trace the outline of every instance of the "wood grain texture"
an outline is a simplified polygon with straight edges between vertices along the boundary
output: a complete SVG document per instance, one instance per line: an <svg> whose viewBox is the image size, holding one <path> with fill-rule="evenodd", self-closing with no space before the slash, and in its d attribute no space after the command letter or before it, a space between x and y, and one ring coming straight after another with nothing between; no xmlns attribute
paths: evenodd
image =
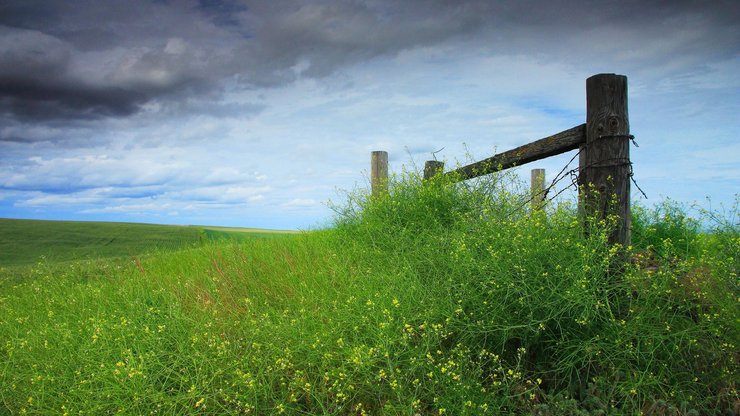
<svg viewBox="0 0 740 416"><path fill-rule="evenodd" d="M531 207L532 211L540 210L544 206L545 196L545 169L531 169L531 187L530 191L531 199Z"/></svg>
<svg viewBox="0 0 740 416"><path fill-rule="evenodd" d="M438 174L442 173L444 169L444 162L440 161L426 161L424 168L424 177L423 175L424 180L428 180L432 178Z"/></svg>
<svg viewBox="0 0 740 416"><path fill-rule="evenodd" d="M611 244L617 243L627 246L630 242L630 174L631 170L629 150L629 129L627 93L627 76L612 74L598 74L587 79L586 87L587 101L586 144L582 147L579 163L579 183L582 193L581 201L584 212L588 215L595 215L599 218L605 218L610 212L619 216L619 224L609 238Z"/></svg>
<svg viewBox="0 0 740 416"><path fill-rule="evenodd" d="M586 142L586 125L583 124L556 134L493 156L447 173L451 175L458 175L461 180L469 179L517 166L573 150L578 149L580 145Z"/></svg>
<svg viewBox="0 0 740 416"><path fill-rule="evenodd" d="M371 154L371 188L373 197L376 197L387 191L388 169L388 153L385 151L373 151Z"/></svg>

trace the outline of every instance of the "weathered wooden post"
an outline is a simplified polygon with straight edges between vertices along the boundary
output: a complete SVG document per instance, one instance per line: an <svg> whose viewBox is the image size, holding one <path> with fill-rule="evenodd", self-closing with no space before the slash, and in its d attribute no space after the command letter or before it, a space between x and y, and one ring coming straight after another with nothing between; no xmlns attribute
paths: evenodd
<svg viewBox="0 0 740 416"><path fill-rule="evenodd" d="M385 151L372 151L371 156L371 188L373 197L377 197L387 191L388 171L388 153Z"/></svg>
<svg viewBox="0 0 740 416"><path fill-rule="evenodd" d="M443 172L444 168L444 162L440 161L426 161L424 168L424 174L423 179L426 181Z"/></svg>
<svg viewBox="0 0 740 416"><path fill-rule="evenodd" d="M533 212L542 209L544 205L545 197L545 169L531 169L531 188L530 192L531 198L531 208Z"/></svg>
<svg viewBox="0 0 740 416"><path fill-rule="evenodd" d="M609 243L627 247L630 243L630 179L631 167L629 155L629 146L630 142L627 97L627 77L622 75L608 74L598 74L587 79L586 86L587 109L586 116L586 143L581 148L579 167L579 186L581 190L582 213L602 220L611 212L619 217L617 227L609 237Z"/></svg>

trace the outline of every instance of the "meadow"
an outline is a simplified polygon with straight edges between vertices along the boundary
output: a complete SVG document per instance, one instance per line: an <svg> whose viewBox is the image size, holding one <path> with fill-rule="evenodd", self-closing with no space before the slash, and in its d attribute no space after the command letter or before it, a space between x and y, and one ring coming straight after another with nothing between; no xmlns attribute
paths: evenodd
<svg viewBox="0 0 740 416"><path fill-rule="evenodd" d="M128 257L138 256L155 251L166 251L198 246L206 241L219 240L242 240L256 238L267 238L277 235L292 232L271 230L201 226L177 226L153 224L101 222L26 220L0 218L0 267L9 267L33 265L42 259L49 263L61 263L83 259L94 259Z"/></svg>
<svg viewBox="0 0 740 416"><path fill-rule="evenodd" d="M425 184L415 174L392 178L387 195L374 199L359 190L334 207L337 214L332 228L269 238L207 241L134 258L78 260L59 265L47 259L19 272L0 275L0 414L220 414L449 415L510 414L561 415L637 414L656 415L737 414L740 408L737 389L740 295L738 284L740 237L735 209L722 215L707 211L699 220L689 217L681 206L667 201L655 208L634 208L632 247L616 247L606 244L612 221L582 221L572 204L551 204L545 211L529 212L506 175L493 175L461 185L439 178Z"/></svg>

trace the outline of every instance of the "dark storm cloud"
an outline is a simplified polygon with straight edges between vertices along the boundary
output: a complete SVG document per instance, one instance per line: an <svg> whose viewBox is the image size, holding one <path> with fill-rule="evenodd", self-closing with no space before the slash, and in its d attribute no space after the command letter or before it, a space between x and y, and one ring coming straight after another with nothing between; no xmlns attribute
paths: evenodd
<svg viewBox="0 0 740 416"><path fill-rule="evenodd" d="M256 18L252 30L255 42L241 44L237 54L248 58L234 63L243 67L252 82L268 86L272 84L290 81L297 76L310 77L322 77L330 74L345 65L357 63L377 56L394 54L402 50L420 46L428 46L454 37L472 34L485 24L489 7L486 2L451 2L447 1L403 2L384 1L352 2L295 2L257 2L250 10Z"/></svg>
<svg viewBox="0 0 740 416"><path fill-rule="evenodd" d="M213 9L212 5L198 12L195 7L181 7L143 2L122 2L10 1L0 4L0 114L26 121L39 120L89 119L126 116L137 112L142 104L155 100L179 99L191 92L201 92L202 88L218 78L211 78L209 64L218 67L218 44L224 44L215 25L197 21L203 12L216 21L223 21L222 15L232 10ZM189 44L188 38L196 39L200 44ZM205 45L212 41L210 51ZM206 29L192 29L203 25Z"/></svg>
<svg viewBox="0 0 740 416"><path fill-rule="evenodd" d="M91 118L107 116L123 116L133 114L146 97L141 93L116 87L92 87L67 83L46 84L35 79L24 79L5 77L0 77L0 108L23 120L44 119Z"/></svg>
<svg viewBox="0 0 740 416"><path fill-rule="evenodd" d="M470 33L483 23L481 3L452 3L443 1L412 4L389 2L244 2L217 0L151 2L141 1L113 2L85 1L11 1L0 6L0 24L4 25L0 40L14 45L0 49L0 112L26 120L79 119L131 115L143 104L155 100L166 100L206 88L218 91L220 80L233 79L246 88L269 87L291 82L300 77L323 77L346 65L415 46L432 44L462 33ZM86 65L94 68L83 71Z"/></svg>
<svg viewBox="0 0 740 416"><path fill-rule="evenodd" d="M17 143L26 143L28 140L22 137L16 136L4 136L0 135L0 142Z"/></svg>
<svg viewBox="0 0 740 416"><path fill-rule="evenodd" d="M492 49L511 54L537 53L549 59L555 54L575 58L579 54L621 53L625 60L643 58L638 41L666 38L677 32L699 32L683 43L652 52L655 61L681 53L731 56L738 53L738 8L730 1L697 2L687 1L654 2L606 1L584 3L548 1L390 1L239 1L219 0L125 1L7 0L0 3L0 113L26 120L81 119L128 116L138 111L143 104L153 101L179 100L189 94L218 91L222 80L230 79L247 88L269 87L289 83L301 77L324 77L347 65L416 47L433 45L453 39L485 41ZM614 39L614 34L626 34L626 38Z"/></svg>
<svg viewBox="0 0 740 416"><path fill-rule="evenodd" d="M178 44L169 41L160 52L151 48L105 51L91 55L82 53L68 42L37 31L0 27L0 114L28 121L40 120L90 119L131 115L139 110L139 106L154 99L193 90L203 85L204 81L187 65L188 54L180 50L170 53Z"/></svg>

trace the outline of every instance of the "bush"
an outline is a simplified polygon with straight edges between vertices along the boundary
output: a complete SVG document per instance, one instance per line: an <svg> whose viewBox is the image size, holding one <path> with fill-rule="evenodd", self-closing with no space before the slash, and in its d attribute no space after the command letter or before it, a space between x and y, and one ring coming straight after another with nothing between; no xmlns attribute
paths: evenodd
<svg viewBox="0 0 740 416"><path fill-rule="evenodd" d="M472 378L462 383L474 391L495 392L500 408L544 414L567 414L552 409L565 408L587 412L683 414L694 409L731 411L737 400L733 375L737 369L736 355L730 351L738 344L736 327L737 305L737 237L737 226L728 226L709 235L700 233L700 222L687 216L679 205L669 200L652 209L636 206L633 222L634 247L628 253L633 261L615 269L614 264L622 259L606 242L610 229L604 222L590 221L588 238L574 209L567 205L554 206L541 213L530 213L523 198L503 187L505 177L499 176L465 185L440 177L424 185L418 176L408 175L390 181L388 194L380 198L356 197L357 207L338 219L337 230L343 248L354 247L348 257L362 259L373 270L382 269L400 280L388 283L396 291L415 283L426 288L425 308L417 311L416 324L433 322L445 329L431 348L428 339L419 339L428 348L450 356ZM452 386L436 393L456 397Z"/></svg>

